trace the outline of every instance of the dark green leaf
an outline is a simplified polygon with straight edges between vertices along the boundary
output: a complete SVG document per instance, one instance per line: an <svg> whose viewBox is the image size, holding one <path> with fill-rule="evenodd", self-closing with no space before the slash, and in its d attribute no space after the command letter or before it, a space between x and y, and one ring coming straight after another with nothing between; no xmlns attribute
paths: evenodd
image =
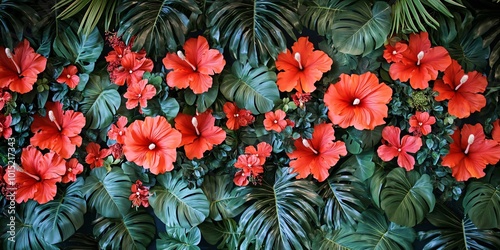
<svg viewBox="0 0 500 250"><path fill-rule="evenodd" d="M160 101L160 106L162 111L168 119L172 119L176 117L180 109L179 104L175 98L167 98L164 100Z"/></svg>
<svg viewBox="0 0 500 250"><path fill-rule="evenodd" d="M117 90L118 86L110 82L109 78L107 74L102 76L96 75L91 75L83 94L84 99L83 99L81 108L85 115L86 119L86 126L92 129L101 129L109 126L112 122L115 114L120 106L121 98Z"/></svg>
<svg viewBox="0 0 500 250"><path fill-rule="evenodd" d="M160 239L156 243L156 248L166 250L198 250L201 249L197 246L201 240L201 235L200 230L196 227L189 229L178 227L167 227L165 232L159 233Z"/></svg>
<svg viewBox="0 0 500 250"><path fill-rule="evenodd" d="M489 184L480 182L473 182L468 185L466 194L463 201L464 211L476 226L481 229L498 228L500 229L500 187L496 188Z"/></svg>
<svg viewBox="0 0 500 250"><path fill-rule="evenodd" d="M301 16L301 20L305 25L308 29L315 30L321 36L333 37L335 35L332 31L332 25L336 22L339 15L341 13L344 11L348 11L347 7L356 3L356 0L315 0L311 1L304 1L304 6L307 8Z"/></svg>
<svg viewBox="0 0 500 250"><path fill-rule="evenodd" d="M241 233L236 222L232 219L225 219L219 222L205 222L199 225L201 231L204 239L211 245L217 245L217 249L238 249L238 244Z"/></svg>

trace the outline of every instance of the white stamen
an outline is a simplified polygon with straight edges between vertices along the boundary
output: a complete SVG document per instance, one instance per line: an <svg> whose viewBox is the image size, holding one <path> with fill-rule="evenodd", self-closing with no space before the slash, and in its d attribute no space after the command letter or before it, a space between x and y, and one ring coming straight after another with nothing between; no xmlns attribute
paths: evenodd
<svg viewBox="0 0 500 250"><path fill-rule="evenodd" d="M41 180L39 179L41 178L37 176L29 173L27 172L16 163L14 163L14 166L13 164L15 170L19 172L23 173L31 177L32 178L33 178L37 181Z"/></svg>
<svg viewBox="0 0 500 250"><path fill-rule="evenodd" d="M455 91L459 89L462 85L468 81L468 76L469 75L465 74L461 77L460 81L459 86L458 84L455 88Z"/></svg>
<svg viewBox="0 0 500 250"><path fill-rule="evenodd" d="M5 48L5 52L7 57L12 61L16 68L18 74L21 74L21 71L19 67L15 61L14 62L13 56L10 49L9 48Z"/></svg>
<svg viewBox="0 0 500 250"><path fill-rule="evenodd" d="M424 52L422 51L420 51L417 55L417 60L418 58L417 65L420 65L420 63L424 56Z"/></svg>
<svg viewBox="0 0 500 250"><path fill-rule="evenodd" d="M52 110L49 110L48 115L49 118L52 123L53 121L60 132L62 130L56 119L54 114Z"/></svg>
<svg viewBox="0 0 500 250"><path fill-rule="evenodd" d="M355 100L354 98L353 105L359 105L360 103L360 99L356 98Z"/></svg>
<svg viewBox="0 0 500 250"><path fill-rule="evenodd" d="M403 150L400 148L398 148L397 151L400 152Z"/></svg>
<svg viewBox="0 0 500 250"><path fill-rule="evenodd" d="M196 117L193 117L191 121L193 126L194 126L195 130L197 135L200 135L200 133L198 129L198 125L199 125L197 120Z"/></svg>
<svg viewBox="0 0 500 250"><path fill-rule="evenodd" d="M182 60L189 64L192 67L193 71L196 71L196 67L188 61L186 57L185 56L182 51L178 50L180 51L177 51L177 54L181 59Z"/></svg>
<svg viewBox="0 0 500 250"><path fill-rule="evenodd" d="M131 70L129 70L129 74L132 74L134 72Z"/></svg>
<svg viewBox="0 0 500 250"><path fill-rule="evenodd" d="M419 122L418 125L421 126L424 124L421 122Z"/></svg>
<svg viewBox="0 0 500 250"><path fill-rule="evenodd" d="M395 50L393 50L392 54L395 55L397 54L397 51Z"/></svg>
<svg viewBox="0 0 500 250"><path fill-rule="evenodd" d="M148 146L149 150L154 150L156 147L157 146L153 143L152 143Z"/></svg>
<svg viewBox="0 0 500 250"><path fill-rule="evenodd" d="M72 172L72 168L70 168L72 167L68 168L68 172Z"/></svg>
<svg viewBox="0 0 500 250"><path fill-rule="evenodd" d="M234 117L239 117L239 114L234 114Z"/></svg>
<svg viewBox="0 0 500 250"><path fill-rule="evenodd" d="M71 75L69 74L68 73L66 77L68 78L71 78Z"/></svg>
<svg viewBox="0 0 500 250"><path fill-rule="evenodd" d="M139 196L140 196L140 192L136 192L136 195Z"/></svg>
<svg viewBox="0 0 500 250"><path fill-rule="evenodd" d="M301 58L300 53L296 52L298 53L295 53L294 58L298 63L299 65L299 69L301 69L302 71L303 68L301 64Z"/></svg>
<svg viewBox="0 0 500 250"><path fill-rule="evenodd" d="M118 133L121 137L123 135L123 131L120 130Z"/></svg>
<svg viewBox="0 0 500 250"><path fill-rule="evenodd" d="M302 144L306 147L310 149L314 154L318 154L318 152L313 148L312 147L306 139L302 139Z"/></svg>
<svg viewBox="0 0 500 250"><path fill-rule="evenodd" d="M468 144L464 152L466 154L468 154L471 144L473 144L474 140L475 140L475 136L472 134L470 134L468 138Z"/></svg>

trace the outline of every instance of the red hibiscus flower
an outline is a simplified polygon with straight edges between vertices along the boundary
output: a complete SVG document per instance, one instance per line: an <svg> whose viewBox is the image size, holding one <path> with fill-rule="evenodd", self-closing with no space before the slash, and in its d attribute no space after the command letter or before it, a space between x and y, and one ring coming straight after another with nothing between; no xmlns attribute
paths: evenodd
<svg viewBox="0 0 500 250"><path fill-rule="evenodd" d="M435 98L438 101L449 100L448 105L448 112L453 115L459 118L464 118L469 117L471 113L481 110L486 104L486 99L482 94L485 90L488 83L486 77L476 71L465 74L460 64L455 60L453 60L450 66L445 70L443 80L436 80L433 90L439 93Z"/></svg>
<svg viewBox="0 0 500 250"><path fill-rule="evenodd" d="M63 83L67 84L70 88L70 89L74 89L78 84L80 80L79 76L77 75L78 71L77 67L74 65L70 65L66 67L65 67L60 75L56 80L59 83Z"/></svg>
<svg viewBox="0 0 500 250"><path fill-rule="evenodd" d="M94 142L91 142L87 145L86 150L87 154L85 158L85 162L90 165L91 170L92 169L96 167L102 167L104 162L104 158L108 156L111 153L109 149L101 149L100 145Z"/></svg>
<svg viewBox="0 0 500 250"><path fill-rule="evenodd" d="M500 146L496 141L486 139L484 134L482 125L480 124L473 125L465 124L461 130L459 129L455 130L452 136L453 142L450 146L450 150L448 154L442 158L442 165L451 168L453 177L458 181L466 181L470 178L480 178L485 176L484 170L488 164L496 164L500 158Z"/></svg>
<svg viewBox="0 0 500 250"><path fill-rule="evenodd" d="M153 98L156 94L156 88L152 85L148 85L148 79L143 79L136 83L129 84L127 88L127 92L123 96L128 99L126 103L126 109L132 109L136 107L140 104L140 107L143 108L147 107L147 101Z"/></svg>
<svg viewBox="0 0 500 250"><path fill-rule="evenodd" d="M46 203L55 197L57 190L56 183L61 181L61 176L66 173L65 161L52 151L44 155L34 147L30 146L22 150L21 159L22 167L15 164L16 172L15 181L18 185L16 200L17 203L25 202L29 199L33 199L39 203L42 204ZM8 182L7 174L3 179Z"/></svg>
<svg viewBox="0 0 500 250"><path fill-rule="evenodd" d="M151 72L154 66L152 60L142 56L135 52L129 52L124 55L121 60L121 66L117 67L112 73L111 77L114 83L120 86L124 85L125 83L130 84L136 83L141 80L145 72Z"/></svg>
<svg viewBox="0 0 500 250"><path fill-rule="evenodd" d="M297 42L296 41L292 47L292 53L287 48L287 51L278 55L276 62L276 68L280 71L277 76L277 84L280 91L284 91L291 92L294 88L299 92L304 92L308 93L312 92L317 88L313 85L316 81L320 80L323 74L331 69L333 62L323 51L317 50L315 51L312 43L308 41L308 37L300 37Z"/></svg>
<svg viewBox="0 0 500 250"><path fill-rule="evenodd" d="M114 159L118 159L122 158L123 154L123 148L122 144L118 143L116 143L110 146L109 147L110 152Z"/></svg>
<svg viewBox="0 0 500 250"><path fill-rule="evenodd" d="M54 151L62 157L66 159L70 158L75 151L77 146L80 146L82 142L82 137L79 135L82 129L85 125L85 118L81 112L76 112L72 110L63 111L61 102L51 103L53 102L47 102L46 107L47 116L43 117L37 114L34 115L34 120L31 126L31 131L35 134L30 140L32 145L40 147L42 149L49 149Z"/></svg>
<svg viewBox="0 0 500 250"><path fill-rule="evenodd" d="M287 126L287 122L285 120L286 113L282 110L277 110L274 112L270 111L266 113L265 114L265 118L263 122L265 129L269 131L273 130L279 133Z"/></svg>
<svg viewBox="0 0 500 250"><path fill-rule="evenodd" d="M333 123L345 128L352 126L359 130L368 129L372 130L377 126L385 123L384 119L388 114L388 109L387 104L391 101L392 89L385 84L379 84L379 79L372 73L368 72L361 75L354 74L350 76L345 74L340 74L340 82L330 85L324 97L325 106L329 109L328 116Z"/></svg>
<svg viewBox="0 0 500 250"><path fill-rule="evenodd" d="M497 119L493 124L492 137L496 142L500 144L500 119Z"/></svg>
<svg viewBox="0 0 500 250"><path fill-rule="evenodd" d="M391 78L394 80L398 79L403 82L407 82L409 80L413 89L424 89L428 87L428 82L436 79L438 75L438 71L444 71L451 63L451 58L444 47L438 46L431 48L431 43L426 32L422 32L419 34L410 34L408 49L402 53L403 57L402 60L391 65L389 71Z"/></svg>
<svg viewBox="0 0 500 250"><path fill-rule="evenodd" d="M124 142L125 135L127 130L126 126L128 122L128 118L124 116L120 116L117 121L116 124L112 124L109 130L107 136L108 134L109 139L117 141L119 144L123 144Z"/></svg>
<svg viewBox="0 0 500 250"><path fill-rule="evenodd" d="M77 175L83 172L83 165L79 163L77 159L75 158L71 158L70 160L65 163L66 168L66 172L62 178L62 183L67 183L76 181L77 177Z"/></svg>
<svg viewBox="0 0 500 250"><path fill-rule="evenodd" d="M402 53L406 51L408 47L408 45L404 43L400 42L398 42L393 46L390 44L385 45L385 49L383 55L383 56L386 60L388 63L399 62L403 59L403 55Z"/></svg>
<svg viewBox="0 0 500 250"><path fill-rule="evenodd" d="M6 104L10 101L12 97L10 93L6 91L4 92L0 92L0 111L5 107L5 103Z"/></svg>
<svg viewBox="0 0 500 250"><path fill-rule="evenodd" d="M306 103L311 100L312 97L310 93L306 93L296 92L291 96L293 101L299 108L303 109L305 104Z"/></svg>
<svg viewBox="0 0 500 250"><path fill-rule="evenodd" d="M202 36L198 36L198 38L191 38L185 42L184 47L183 45L184 53L181 50L176 53L168 53L163 60L163 63L166 68L173 71L169 72L166 79L167 83L170 87L175 87L182 89L189 87L195 94L200 94L208 91L212 85L212 80L211 76L222 71L226 63L221 53L215 49L210 49L207 40Z"/></svg>
<svg viewBox="0 0 500 250"><path fill-rule="evenodd" d="M290 166L293 170L294 173L298 173L297 179L305 178L312 173L314 178L321 182L325 180L329 175L328 170L337 163L341 156L345 156L347 152L344 141L335 141L334 130L332 124L319 124L314 127L314 131L311 139L301 139L295 140L294 144L296 149L291 153L287 153L290 159Z"/></svg>
<svg viewBox="0 0 500 250"><path fill-rule="evenodd" d="M234 163L235 168L241 169L242 171L242 176L248 177L250 176L256 179L258 175L264 172L264 170L261 164L260 165L260 160L257 156L244 154L239 156L235 164Z"/></svg>
<svg viewBox="0 0 500 250"><path fill-rule="evenodd" d="M253 116L249 110L243 109L239 109L234 103L230 102L226 102L223 107L223 110L226 115L227 120L226 125L230 130L236 130L240 128L248 125L254 122L255 121L255 117Z"/></svg>
<svg viewBox="0 0 500 250"><path fill-rule="evenodd" d="M430 116L428 112L423 112L417 111L416 114L410 117L409 122L410 125L409 132L414 134L416 136L424 135L428 135L431 131L431 125L435 124L436 120L434 116Z"/></svg>
<svg viewBox="0 0 500 250"><path fill-rule="evenodd" d="M400 140L400 135L401 131L400 128L392 126L388 126L383 128L382 135L382 141L383 145L380 146L377 151L379 157L384 161L391 161L395 157L397 157L397 162L399 166L405 168L408 172L414 168L415 161L414 157L407 153L415 153L421 148L422 144L421 138L414 136L406 135Z"/></svg>
<svg viewBox="0 0 500 250"><path fill-rule="evenodd" d="M171 127L165 117L159 116L155 117L146 117L144 121L137 120L130 124L127 130L123 147L124 154L129 161L132 161L146 169L150 169L153 174L160 174L173 170L173 164L176 160L176 148L180 146L181 140L181 133Z"/></svg>
<svg viewBox="0 0 500 250"><path fill-rule="evenodd" d="M241 171L236 172L234 178L233 177L233 182L238 186L247 186L249 183L248 176L245 176L243 170L239 170Z"/></svg>
<svg viewBox="0 0 500 250"><path fill-rule="evenodd" d="M142 205L144 207L149 207L149 198L150 194L149 191L149 187L143 185L141 181L137 179L136 183L132 184L131 189L132 194L129 196L129 200L132 201L132 207L138 208L138 207Z"/></svg>
<svg viewBox="0 0 500 250"><path fill-rule="evenodd" d="M2 137L6 139L10 138L12 134L12 128L10 128L10 126L12 121L12 117L10 114L7 116L2 115L4 114L0 114L0 138L2 138Z"/></svg>
<svg viewBox="0 0 500 250"><path fill-rule="evenodd" d="M260 163L262 166L265 162L267 157L271 156L272 148L273 147L269 144L265 142L261 142L258 144L256 149L254 146L247 146L245 149L245 154L250 155L254 155L258 157L260 161Z"/></svg>
<svg viewBox="0 0 500 250"><path fill-rule="evenodd" d="M23 40L14 50L13 54L10 49L0 46L0 88L7 87L12 91L23 94L32 90L33 86L37 79L39 73L43 72L45 70L47 59L34 51L34 49L30 47L30 43L26 40Z"/></svg>
<svg viewBox="0 0 500 250"><path fill-rule="evenodd" d="M212 149L214 145L218 145L224 141L226 137L225 131L215 125L215 119L209 110L194 117L186 114L181 113L174 119L175 123L175 128L181 132L182 136L181 146L184 146L187 158L191 160L195 158L202 159L204 152Z"/></svg>

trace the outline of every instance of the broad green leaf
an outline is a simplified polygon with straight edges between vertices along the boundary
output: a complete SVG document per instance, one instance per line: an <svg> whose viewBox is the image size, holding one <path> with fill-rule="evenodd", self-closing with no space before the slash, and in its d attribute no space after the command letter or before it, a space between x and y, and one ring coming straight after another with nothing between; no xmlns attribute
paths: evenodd
<svg viewBox="0 0 500 250"><path fill-rule="evenodd" d="M93 235L98 238L101 249L111 249L138 250L145 249L153 239L155 234L155 226L153 217L143 210L138 211L130 210L123 218L115 219L103 217L97 218L94 222Z"/></svg>
<svg viewBox="0 0 500 250"><path fill-rule="evenodd" d="M105 128L112 123L114 115L116 114L121 102L121 97L117 90L118 86L110 82L109 76L105 75L100 76L98 75L91 75L83 93L83 99L81 108L85 115L87 126L92 129L100 129Z"/></svg>
<svg viewBox="0 0 500 250"><path fill-rule="evenodd" d="M362 181L364 181L369 178L374 174L375 168L375 164L372 159L373 157L374 151L372 150L367 150L369 151L365 151L362 153L357 155L353 155L346 160L343 164L350 165L351 165L356 169L354 173L353 174Z"/></svg>
<svg viewBox="0 0 500 250"><path fill-rule="evenodd" d="M196 107L197 111L201 113L206 111L216 100L219 92L219 82L214 79L213 85L212 86L208 91L198 95L194 94L192 90L187 88L184 92L186 102L190 105L194 105L196 102Z"/></svg>
<svg viewBox="0 0 500 250"><path fill-rule="evenodd" d="M374 173L370 179L368 180L370 191L371 199L373 204L374 204L379 208L381 208L381 194L382 190L385 185L386 181L386 174L383 168L376 166Z"/></svg>
<svg viewBox="0 0 500 250"><path fill-rule="evenodd" d="M490 47L483 47L483 41L481 37L475 38L470 35L463 35L461 39L452 43L447 48L451 57L459 62L463 68L465 72L476 70L480 72L486 71L488 64L487 60L489 56L490 52Z"/></svg>
<svg viewBox="0 0 500 250"><path fill-rule="evenodd" d="M388 221L382 213L377 210L369 209L364 212L355 233L350 234L345 240L348 242L347 247L354 249L372 249L377 250L400 249L413 249L412 244L416 237L415 231L411 228L404 227Z"/></svg>
<svg viewBox="0 0 500 250"><path fill-rule="evenodd" d="M196 226L203 222L209 214L209 202L201 189L197 188L193 189L189 189L188 182L183 179L181 171L178 171L174 173L169 172L157 176L157 183L150 191L151 195L149 199L150 204L158 218L168 226L166 227L173 227L180 226L188 229Z"/></svg>
<svg viewBox="0 0 500 250"><path fill-rule="evenodd" d="M336 22L339 15L341 13L344 11L348 11L347 7L356 3L356 0L315 0L311 1L304 1L305 11L300 17L301 21L308 29L315 30L318 34L322 36L326 36L330 38L335 35L332 31L332 25Z"/></svg>
<svg viewBox="0 0 500 250"><path fill-rule="evenodd" d="M180 109L179 104L175 98L171 98L169 97L164 100L160 101L160 106L162 111L168 119L172 119L176 117Z"/></svg>
<svg viewBox="0 0 500 250"><path fill-rule="evenodd" d="M167 227L165 232L159 233L160 239L156 243L156 248L166 250L198 250L200 249L197 245L201 242L201 235L200 231L198 227L194 227L190 229L179 227Z"/></svg>
<svg viewBox="0 0 500 250"><path fill-rule="evenodd" d="M34 23L35 25L39 19L37 12L32 6L31 2L24 0L2 0L0 3L0 45L12 49L16 46L16 42L20 42L22 40L27 27L33 27Z"/></svg>
<svg viewBox="0 0 500 250"><path fill-rule="evenodd" d="M275 103L277 103L280 99L279 92L276 83L276 74L264 66L253 68L248 64L243 64L236 62L232 65L231 72L224 75L220 88L221 93L230 101L235 101L238 107L248 109L254 114L258 114L267 112L273 109Z"/></svg>
<svg viewBox="0 0 500 250"><path fill-rule="evenodd" d="M56 55L67 59L79 67L79 71L85 73L91 73L94 69L95 63L100 56L103 49L104 43L97 26L90 34L86 35L82 33L78 34L78 22L72 21L68 23L62 22L60 26L65 29L60 30L54 41L53 48Z"/></svg>
<svg viewBox="0 0 500 250"><path fill-rule="evenodd" d="M366 149L371 148L380 143L382 136L382 131L384 126L378 126L371 130L358 130L353 127L348 128L347 131L348 134L350 139L354 140L359 144L360 144L363 149Z"/></svg>
<svg viewBox="0 0 500 250"><path fill-rule="evenodd" d="M372 8L365 2L363 1L358 4L351 6L349 9L338 14L337 20L332 26L332 31L333 37L331 38L334 45L340 52L355 55L366 55L372 51L382 46L390 32L391 24L391 8L386 2L376 1Z"/></svg>
<svg viewBox="0 0 500 250"><path fill-rule="evenodd" d="M238 244L241 232L236 222L232 219L226 219L216 222L205 222L199 225L201 231L204 239L210 244L215 246L216 244L218 249L238 249Z"/></svg>
<svg viewBox="0 0 500 250"><path fill-rule="evenodd" d="M466 194L463 201L464 211L478 228L484 229L495 228L500 228L500 187L494 187L490 184L479 182L473 182L468 185Z"/></svg>
<svg viewBox="0 0 500 250"><path fill-rule="evenodd" d="M128 176L124 174L122 168L112 168L110 172L107 172L106 168L102 167L99 168L95 168L91 171L89 176L85 179L85 183L82 189L90 207L95 209L101 215L108 218L120 218L128 213L131 207L131 201L128 199L131 193L130 189L132 184Z"/></svg>
<svg viewBox="0 0 500 250"><path fill-rule="evenodd" d="M226 174L224 175L210 176L206 176L201 187L207 198L210 203L210 213L209 215L212 220L219 221L225 219L233 218L241 213L246 208L245 203L247 201L250 190L249 188L239 187L233 184L233 178Z"/></svg>
<svg viewBox="0 0 500 250"><path fill-rule="evenodd" d="M325 250L350 250L345 246L349 244L348 240L348 236L353 233L353 230L349 228L341 228L337 230L333 230L326 226L322 226L318 233L317 233L314 241L313 242L312 249Z"/></svg>
<svg viewBox="0 0 500 250"><path fill-rule="evenodd" d="M317 208L323 205L321 198L316 192L316 187L313 182L305 180L294 180L295 174L290 174L290 168L282 168L277 170L274 184L272 185L265 183L259 186L253 187L249 198L255 202L244 211L240 218L239 224L244 234L244 239L240 247L242 250L248 248L250 244L254 244L255 249L261 249L261 247L266 250L275 249L311 249L311 241L309 233L319 224L317 212Z"/></svg>
<svg viewBox="0 0 500 250"><path fill-rule="evenodd" d="M36 217L34 225L38 225L34 228L38 234L43 236L46 241L52 244L63 242L73 235L84 223L84 215L86 212L87 207L86 202L81 191L84 182L83 178L78 178L75 182L68 186L66 190L58 192L58 193L54 200L36 207L35 211Z"/></svg>
<svg viewBox="0 0 500 250"><path fill-rule="evenodd" d="M421 175L415 171L411 171L407 172L404 168L395 168L386 176L386 183L381 193L381 207L386 213L389 219L394 223L405 226L412 227L421 222L429 212L433 211L435 204L435 197L433 193L433 186L429 176L426 174Z"/></svg>

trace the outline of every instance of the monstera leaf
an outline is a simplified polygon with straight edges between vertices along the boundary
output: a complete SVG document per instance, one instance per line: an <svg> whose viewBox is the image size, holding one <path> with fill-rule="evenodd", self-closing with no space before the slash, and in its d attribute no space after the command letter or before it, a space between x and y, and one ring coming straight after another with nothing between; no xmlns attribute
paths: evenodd
<svg viewBox="0 0 500 250"><path fill-rule="evenodd" d="M366 1L361 1L347 10L343 11L337 15L337 19L332 26L332 34L334 34L331 39L332 43L340 52L355 55L367 55L372 51L382 46L386 39L390 31L391 25L391 8L386 2L376 1L372 8Z"/></svg>
<svg viewBox="0 0 500 250"><path fill-rule="evenodd" d="M500 187L497 186L496 188L489 184L480 182L473 182L467 187L467 191L463 201L464 211L478 228L484 229L485 228L500 228Z"/></svg>
<svg viewBox="0 0 500 250"><path fill-rule="evenodd" d="M38 225L35 229L39 235L43 235L43 237L48 243L55 244L64 241L74 234L84 223L84 215L86 211L86 203L81 190L84 182L83 178L78 178L76 182L72 183L66 190L58 193L54 200L36 207L35 211L36 217L35 224Z"/></svg>
<svg viewBox="0 0 500 250"><path fill-rule="evenodd" d="M232 218L240 214L246 207L244 204L247 200L248 194L250 193L250 189L233 185L233 180L231 176L227 175L209 176L205 177L203 184L201 188L207 197L210 203L210 218L216 221L224 219Z"/></svg>
<svg viewBox="0 0 500 250"><path fill-rule="evenodd" d="M116 219L103 217L97 218L94 222L93 235L99 238L99 244L102 249L136 249L138 250L146 248L154 237L155 233L155 226L153 217L147 213L141 210L142 211L129 210L131 211L122 218Z"/></svg>
<svg viewBox="0 0 500 250"><path fill-rule="evenodd" d="M9 48L13 49L16 45L15 43L22 40L24 32L26 27L30 27L37 22L38 18L37 12L31 7L29 1L25 0L1 0L0 3L0 45Z"/></svg>
<svg viewBox="0 0 500 250"><path fill-rule="evenodd" d="M301 30L296 8L292 2L286 1L248 0L239 1L225 0L220 0L213 3L208 10L208 24L211 36L223 47L228 46L231 56L242 63L249 62L251 66L256 67L267 63L270 58L276 58L277 55L287 49L287 36L295 40L294 30Z"/></svg>
<svg viewBox="0 0 500 250"><path fill-rule="evenodd" d="M419 232L419 236L420 240L427 242L423 249L441 249L445 250L464 249L500 249L500 232L492 230L483 230L479 229L467 218L456 214L443 204L437 203L434 211L427 216L427 218L431 224L438 228L438 229L423 232Z"/></svg>
<svg viewBox="0 0 500 250"><path fill-rule="evenodd" d="M348 11L347 7L356 3L356 0L315 0L311 1L304 1L304 5L306 9L300 18L302 23L308 28L316 31L319 35L326 36L330 38L334 36L331 29L332 25L336 22L338 17L340 13L344 11Z"/></svg>
<svg viewBox="0 0 500 250"><path fill-rule="evenodd" d="M264 113L271 110L274 106L274 103L280 100L279 92L276 83L276 74L264 66L253 68L248 64L242 64L236 61L232 66L231 73L227 73L224 77L220 87L221 91L226 98L231 101L235 101L238 107L248 109L254 114Z"/></svg>
<svg viewBox="0 0 500 250"><path fill-rule="evenodd" d="M333 230L326 226L322 226L318 233L317 233L314 242L313 240L313 245L312 249L331 250L350 250L345 246L349 244L348 240L348 236L353 233L353 230L349 228L342 228L337 230Z"/></svg>
<svg viewBox="0 0 500 250"><path fill-rule="evenodd" d="M157 185L150 190L151 195L149 199L150 204L158 218L169 227L173 227L180 226L188 229L196 226L203 222L209 214L209 201L200 188L190 189L188 186L188 182L183 179L181 171L178 171L174 173L169 172L157 176Z"/></svg>
<svg viewBox="0 0 500 250"><path fill-rule="evenodd" d="M201 240L201 235L200 230L196 227L189 229L178 227L167 227L165 232L159 233L160 239L156 243L156 248L166 250L198 250L201 249L197 246Z"/></svg>
<svg viewBox="0 0 500 250"><path fill-rule="evenodd" d="M65 27L64 30L60 30L55 38L53 46L54 52L59 56L67 59L79 67L79 71L85 73L89 73L93 71L95 66L95 63L101 54L104 44L103 40L97 27L92 30L88 35L82 33L78 33L78 22L72 21L66 25L62 25L59 27Z"/></svg>
<svg viewBox="0 0 500 250"><path fill-rule="evenodd" d="M433 210L435 203L435 197L433 193L433 186L429 176L427 174L421 175L415 171L408 172L402 168L395 168L387 175L386 180L387 181L381 193L381 208L386 212L388 217L393 222L405 226L412 227L421 222L429 212Z"/></svg>
<svg viewBox="0 0 500 250"><path fill-rule="evenodd" d="M92 170L90 174L86 179L81 191L84 193L90 207L95 208L98 213L103 216L109 218L121 218L122 216L127 214L131 207L131 202L129 199L131 192L130 190L132 183L127 175L126 176L121 168L112 168L110 172L107 172L106 168L100 167Z"/></svg>
<svg viewBox="0 0 500 250"><path fill-rule="evenodd" d="M255 249L259 249L262 247L267 250L270 249L311 249L311 241L308 234L319 224L316 208L323 205L321 198L316 192L316 187L313 182L304 180L292 180L296 174L290 174L288 168L277 169L275 183L272 186L266 183L260 186L254 187L249 198L255 201L252 205L247 208L241 216L239 223L245 237L240 247L242 249L247 249L252 241L255 245Z"/></svg>
<svg viewBox="0 0 500 250"><path fill-rule="evenodd" d="M205 240L212 245L217 245L217 249L238 249L238 244L241 233L236 222L232 219L225 219L218 222L206 222L202 223L199 227Z"/></svg>
<svg viewBox="0 0 500 250"><path fill-rule="evenodd" d="M150 0L148 1L126 1L119 5L116 12L122 15L118 31L118 36L122 36L127 43L133 42L133 49L137 51L143 48L154 58L164 57L167 51L174 51L185 42L185 36L188 32L189 17L185 13L199 14L201 13L195 0Z"/></svg>
<svg viewBox="0 0 500 250"><path fill-rule="evenodd" d="M220 78L215 78L212 86L208 91L201 94L196 95L190 88L186 89L184 93L185 97L186 103L190 105L194 105L196 102L196 107L198 112L204 112L216 101L218 93L219 93L219 84L217 80Z"/></svg>
<svg viewBox="0 0 500 250"><path fill-rule="evenodd" d="M111 83L107 74L102 75L91 75L89 80L83 93L83 99L81 108L85 115L87 126L92 129L101 129L109 126L112 122L115 114L120 106L121 98L117 90L118 86Z"/></svg>

